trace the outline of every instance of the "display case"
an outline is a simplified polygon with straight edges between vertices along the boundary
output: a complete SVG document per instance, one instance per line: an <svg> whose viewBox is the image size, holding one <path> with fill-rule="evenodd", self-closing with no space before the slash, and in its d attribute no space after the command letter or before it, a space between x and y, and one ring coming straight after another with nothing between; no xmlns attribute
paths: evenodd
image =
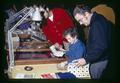
<svg viewBox="0 0 120 83"><path fill-rule="evenodd" d="M54 67L56 67L55 65L60 62L65 60L67 59L63 57L59 58L55 57L51 55L51 52L49 48L50 44L47 41L45 35L41 32L37 30L39 29L41 22L42 18L38 21L37 22L32 20L32 15L35 11L36 10L32 7L26 7L8 19L6 20L4 29L5 27L6 44L6 48L8 59L8 69L9 73L8 73L11 78L15 78L18 73L23 71L21 71L23 69L25 70L22 72L27 71L23 68L29 65L39 65L45 66L45 68L49 66L47 65L54 65ZM22 66L22 68L21 70L17 72L16 71L17 66ZM58 70L56 69L51 69L53 73L53 70L54 70L54 72ZM45 71L43 70L45 69L40 69L41 72ZM52 72L48 70L47 72ZM10 75L11 73L12 75L12 76ZM28 71L27 73L29 73Z"/></svg>

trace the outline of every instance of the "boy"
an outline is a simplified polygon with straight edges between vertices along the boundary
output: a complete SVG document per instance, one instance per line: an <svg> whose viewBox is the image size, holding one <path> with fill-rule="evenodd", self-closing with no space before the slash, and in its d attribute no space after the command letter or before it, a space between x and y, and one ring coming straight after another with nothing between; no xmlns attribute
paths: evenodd
<svg viewBox="0 0 120 83"><path fill-rule="evenodd" d="M83 43L77 38L77 34L75 26L74 28L72 27L73 28L69 28L63 33L63 37L68 41L69 45L69 49L67 50L62 49L64 48L60 48L60 51L55 50L54 48L58 47L56 48L58 48L59 45L57 44L52 45L50 48L54 55L58 57L62 57L64 54L67 58L67 61L59 63L57 67L59 68L57 69L66 69L68 64L72 62L74 60L76 60L82 58L85 53L85 47ZM54 49L54 51L52 50Z"/></svg>

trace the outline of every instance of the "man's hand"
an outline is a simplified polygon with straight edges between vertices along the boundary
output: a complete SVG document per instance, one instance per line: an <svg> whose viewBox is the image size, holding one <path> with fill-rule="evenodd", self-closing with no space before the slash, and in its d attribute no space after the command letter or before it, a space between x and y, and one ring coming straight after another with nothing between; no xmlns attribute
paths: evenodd
<svg viewBox="0 0 120 83"><path fill-rule="evenodd" d="M84 58L82 58L78 60L76 64L76 66L82 66L86 64L86 62Z"/></svg>

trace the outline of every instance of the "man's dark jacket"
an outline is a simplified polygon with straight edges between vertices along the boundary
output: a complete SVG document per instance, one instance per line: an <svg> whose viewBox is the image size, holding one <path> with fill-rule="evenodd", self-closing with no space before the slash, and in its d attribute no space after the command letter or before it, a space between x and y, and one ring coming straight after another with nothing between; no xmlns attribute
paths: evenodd
<svg viewBox="0 0 120 83"><path fill-rule="evenodd" d="M89 34L87 44L87 53L85 58L86 62L92 63L105 60L108 59L109 53L110 44L111 38L111 27L108 20L103 16L94 12L91 18L91 21L89 27Z"/></svg>

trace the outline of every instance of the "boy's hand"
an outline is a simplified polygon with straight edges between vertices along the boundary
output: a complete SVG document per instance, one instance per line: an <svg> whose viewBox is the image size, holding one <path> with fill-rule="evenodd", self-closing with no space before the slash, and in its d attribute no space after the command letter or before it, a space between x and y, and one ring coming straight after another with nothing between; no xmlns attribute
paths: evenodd
<svg viewBox="0 0 120 83"><path fill-rule="evenodd" d="M66 51L61 47L63 46L58 43L55 43L54 45L57 50L60 51Z"/></svg>

